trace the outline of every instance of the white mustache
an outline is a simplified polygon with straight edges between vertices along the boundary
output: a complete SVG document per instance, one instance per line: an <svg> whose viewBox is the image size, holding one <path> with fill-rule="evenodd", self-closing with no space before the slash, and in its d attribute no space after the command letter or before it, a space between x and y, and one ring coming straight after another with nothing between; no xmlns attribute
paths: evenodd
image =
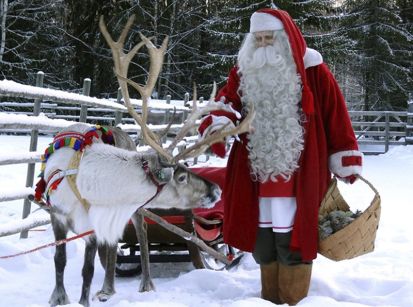
<svg viewBox="0 0 413 307"><path fill-rule="evenodd" d="M255 50L252 56L251 63L251 67L257 68L261 68L266 65L275 66L281 65L284 62L276 47L272 46L268 46L264 47L260 47Z"/></svg>

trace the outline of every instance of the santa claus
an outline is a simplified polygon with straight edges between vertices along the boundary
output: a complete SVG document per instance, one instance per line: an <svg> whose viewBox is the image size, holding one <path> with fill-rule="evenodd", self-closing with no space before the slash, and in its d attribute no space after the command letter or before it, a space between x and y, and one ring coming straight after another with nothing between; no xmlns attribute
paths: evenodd
<svg viewBox="0 0 413 307"><path fill-rule="evenodd" d="M272 9L261 9L251 16L250 30L239 52L237 65L231 70L226 84L219 92L216 99L231 103L233 108L245 115L253 104L256 113L250 133L241 135L235 140L228 158L226 182L223 191L225 207L224 224L224 239L227 244L252 253L261 270L262 297L275 303L286 303L294 305L308 294L313 260L317 257L318 234L318 209L328 187L332 173L346 182L353 182L362 169L362 155L359 151L343 97L335 79L317 51L306 47L302 34L286 11ZM237 125L237 119L233 113L218 111L205 118L198 129L203 138L224 126ZM225 155L225 143L212 145L212 151L221 156Z"/></svg>

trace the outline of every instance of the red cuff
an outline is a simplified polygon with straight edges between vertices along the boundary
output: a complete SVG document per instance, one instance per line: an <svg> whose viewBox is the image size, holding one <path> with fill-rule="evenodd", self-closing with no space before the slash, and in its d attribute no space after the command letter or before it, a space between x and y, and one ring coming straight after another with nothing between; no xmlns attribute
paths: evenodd
<svg viewBox="0 0 413 307"><path fill-rule="evenodd" d="M362 157L360 156L343 156L342 159L342 166L344 167L358 165L358 166L362 166Z"/></svg>

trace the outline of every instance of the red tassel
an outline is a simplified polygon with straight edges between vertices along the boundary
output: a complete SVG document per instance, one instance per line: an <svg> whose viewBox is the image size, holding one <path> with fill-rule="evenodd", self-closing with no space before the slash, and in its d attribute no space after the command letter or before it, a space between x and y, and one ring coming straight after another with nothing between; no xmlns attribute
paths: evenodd
<svg viewBox="0 0 413 307"><path fill-rule="evenodd" d="M36 201L40 201L43 193L45 192L46 184L46 183L44 179L45 178L41 178L36 185L35 191L35 195L34 196Z"/></svg>
<svg viewBox="0 0 413 307"><path fill-rule="evenodd" d="M99 138L98 134L97 134L96 130L90 130L92 131L88 131L85 135L85 140L81 149L82 151L84 147L92 144L93 140L93 137L98 138Z"/></svg>

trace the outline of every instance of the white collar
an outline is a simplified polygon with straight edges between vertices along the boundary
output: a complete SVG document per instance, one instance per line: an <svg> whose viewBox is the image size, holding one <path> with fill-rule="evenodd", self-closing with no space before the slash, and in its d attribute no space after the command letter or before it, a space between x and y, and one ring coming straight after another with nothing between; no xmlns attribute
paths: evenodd
<svg viewBox="0 0 413 307"><path fill-rule="evenodd" d="M305 54L303 58L305 69L306 69L309 67L320 65L323 61L322 55L320 53L314 49L310 48L306 48L306 50Z"/></svg>

